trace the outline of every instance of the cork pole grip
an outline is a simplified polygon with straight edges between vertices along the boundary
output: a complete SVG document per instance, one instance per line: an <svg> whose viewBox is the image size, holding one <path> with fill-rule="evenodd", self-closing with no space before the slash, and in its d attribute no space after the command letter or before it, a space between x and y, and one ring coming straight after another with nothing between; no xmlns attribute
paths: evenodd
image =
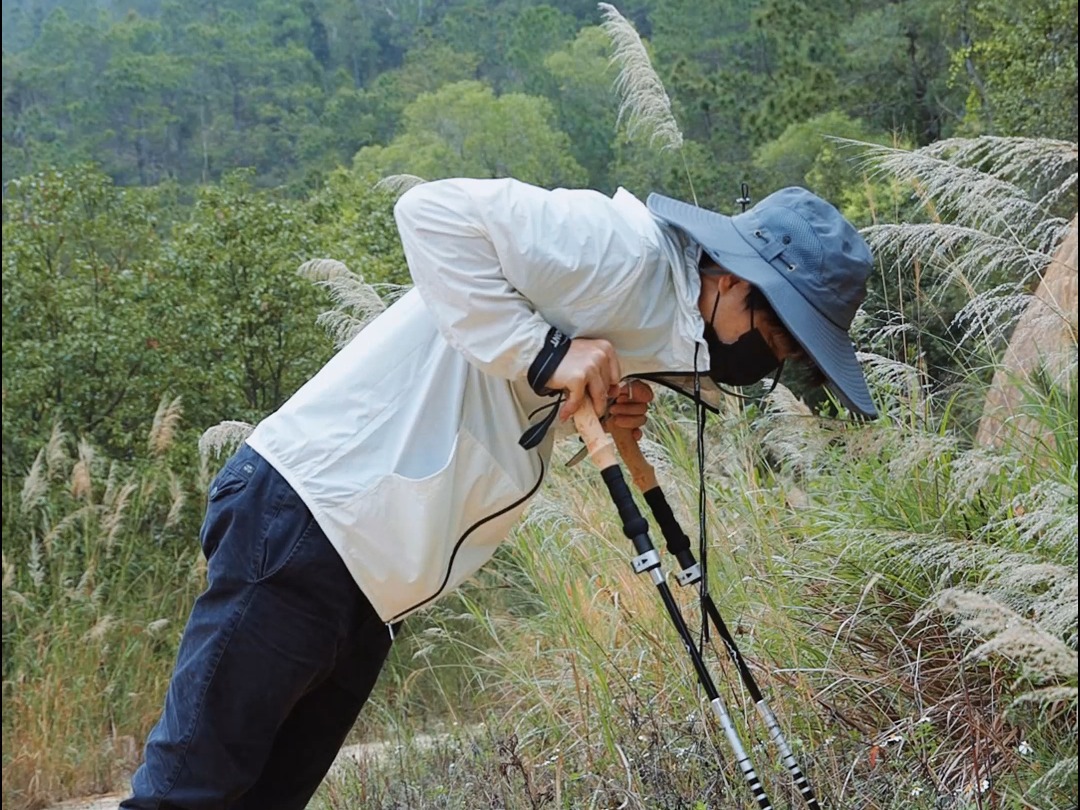
<svg viewBox="0 0 1080 810"><path fill-rule="evenodd" d="M631 431L624 428L611 427L611 434L619 454L631 474L632 480L639 491L643 493L647 492L658 486L655 470L645 458Z"/></svg>
<svg viewBox="0 0 1080 810"><path fill-rule="evenodd" d="M604 430L590 401L586 399L580 406L574 414L574 420L577 431L584 441L590 457L597 467L602 470L618 464L615 453L613 440Z"/></svg>

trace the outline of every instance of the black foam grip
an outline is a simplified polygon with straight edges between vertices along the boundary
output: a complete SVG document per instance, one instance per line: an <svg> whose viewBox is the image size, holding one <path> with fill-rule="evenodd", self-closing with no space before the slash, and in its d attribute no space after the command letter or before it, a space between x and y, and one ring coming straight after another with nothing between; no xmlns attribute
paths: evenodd
<svg viewBox="0 0 1080 810"><path fill-rule="evenodd" d="M623 476L621 468L615 465L602 470L601 474L622 520L624 533L632 542L639 555L654 549L648 535L648 522L642 515Z"/></svg>
<svg viewBox="0 0 1080 810"><path fill-rule="evenodd" d="M691 549L690 540L683 531L663 493L662 488L655 487L644 493L644 497L650 508L667 543L667 550L677 558L681 566L685 569L694 565L695 561Z"/></svg>

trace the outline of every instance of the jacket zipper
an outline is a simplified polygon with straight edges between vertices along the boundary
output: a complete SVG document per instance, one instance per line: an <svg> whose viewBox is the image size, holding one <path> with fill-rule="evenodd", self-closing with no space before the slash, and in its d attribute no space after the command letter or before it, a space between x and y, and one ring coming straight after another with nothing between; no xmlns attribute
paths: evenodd
<svg viewBox="0 0 1080 810"><path fill-rule="evenodd" d="M387 622L388 627L408 614L435 600L441 595L449 580L458 551L467 538L476 530L486 523L515 508L530 498L536 492L543 480L545 473L545 466L543 458L540 458L541 469L538 479L531 489L525 495L503 508L480 519L467 529L456 542L443 581L435 593L422 601L398 613Z"/></svg>

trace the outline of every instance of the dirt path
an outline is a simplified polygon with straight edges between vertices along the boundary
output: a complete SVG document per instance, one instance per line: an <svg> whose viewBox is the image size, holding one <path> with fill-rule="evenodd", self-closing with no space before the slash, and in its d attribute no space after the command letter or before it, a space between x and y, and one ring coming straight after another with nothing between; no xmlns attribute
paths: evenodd
<svg viewBox="0 0 1080 810"><path fill-rule="evenodd" d="M345 746L339 752L331 769L331 774L348 763L354 763L379 758L394 751L399 743L395 741L379 741ZM120 793L111 794L66 801L52 806L47 810L115 810L126 794ZM443 734L432 735L419 734L409 740L409 744L421 748L425 748L451 735Z"/></svg>

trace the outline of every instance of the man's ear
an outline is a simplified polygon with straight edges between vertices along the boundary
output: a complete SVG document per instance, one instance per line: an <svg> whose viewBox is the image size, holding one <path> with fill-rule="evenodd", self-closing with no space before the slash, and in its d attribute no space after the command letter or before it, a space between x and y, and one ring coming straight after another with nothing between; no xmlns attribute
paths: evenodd
<svg viewBox="0 0 1080 810"><path fill-rule="evenodd" d="M725 273L716 277L718 286L720 292L726 294L740 285L744 285L749 290L751 284L730 273Z"/></svg>

